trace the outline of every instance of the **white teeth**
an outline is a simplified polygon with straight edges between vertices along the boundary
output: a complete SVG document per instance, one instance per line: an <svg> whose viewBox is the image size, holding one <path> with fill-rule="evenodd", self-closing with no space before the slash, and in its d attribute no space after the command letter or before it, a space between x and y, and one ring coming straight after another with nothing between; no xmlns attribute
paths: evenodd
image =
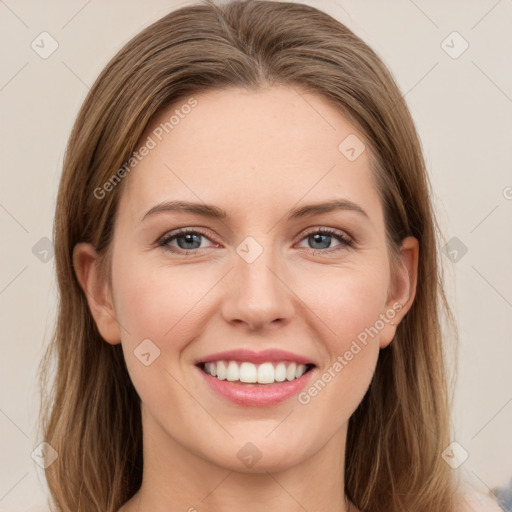
<svg viewBox="0 0 512 512"><path fill-rule="evenodd" d="M230 361L227 368L226 376L226 380L230 381L234 381L239 380L239 371L237 363L233 361Z"/></svg>
<svg viewBox="0 0 512 512"><path fill-rule="evenodd" d="M208 373L213 376L216 376L216 365L213 363L205 363L205 369L207 372Z"/></svg>
<svg viewBox="0 0 512 512"><path fill-rule="evenodd" d="M217 378L221 380L225 380L226 378L227 370L225 365L223 361L219 361L217 364L212 362L210 367L216 369L216 373L215 370L211 373L212 377L214 372L215 373L217 374Z"/></svg>
<svg viewBox="0 0 512 512"><path fill-rule="evenodd" d="M258 366L258 371L257 382L261 384L269 383L273 383L275 379L274 378L274 369L272 363L268 362L269 363L263 363Z"/></svg>
<svg viewBox="0 0 512 512"><path fill-rule="evenodd" d="M240 366L239 371L239 381L247 383L257 383L258 371L255 365L251 363L247 362L243 362Z"/></svg>
<svg viewBox="0 0 512 512"><path fill-rule="evenodd" d="M204 369L208 374L221 380L238 381L248 383L270 384L276 382L291 381L302 376L306 371L306 365L293 362L280 362L275 364L271 362L266 362L258 365L248 362L239 363L235 361L218 361L216 362L209 362L204 364Z"/></svg>
<svg viewBox="0 0 512 512"><path fill-rule="evenodd" d="M286 378L286 367L284 363L279 363L276 367L274 371L274 378L277 382L281 382L285 380Z"/></svg>
<svg viewBox="0 0 512 512"><path fill-rule="evenodd" d="M296 369L295 376L297 378L298 378L304 374L306 369L305 365L301 364L299 364Z"/></svg>
<svg viewBox="0 0 512 512"><path fill-rule="evenodd" d="M290 381L295 379L296 365L297 367L296 363L292 363L288 366L287 370L286 375L287 380Z"/></svg>

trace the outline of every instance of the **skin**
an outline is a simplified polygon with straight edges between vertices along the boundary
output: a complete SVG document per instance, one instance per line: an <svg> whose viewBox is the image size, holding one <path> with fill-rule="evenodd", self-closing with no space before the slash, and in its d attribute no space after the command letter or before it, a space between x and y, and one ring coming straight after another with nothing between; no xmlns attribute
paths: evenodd
<svg viewBox="0 0 512 512"><path fill-rule="evenodd" d="M399 302L401 309L392 320L397 326L412 304L417 283L418 241L411 236L403 240L400 271L393 286L385 240L383 212L369 165L368 149L351 162L337 148L349 133L364 136L321 97L279 85L255 92L234 88L194 95L199 104L125 178L112 241L112 285L100 276L95 249L85 242L75 246L74 265L98 327L107 344L121 343L130 375L142 402L144 473L142 489L119 510L123 512L141 511L297 511L346 510L343 491L345 447L348 421L370 384L380 349L390 344L397 328L389 323L307 404L298 403L296 396L280 404L264 408L239 407L215 395L198 376L193 364L196 359L222 350L282 348L308 357L317 364L315 381L347 350L358 335ZM162 212L140 220L151 207L169 200L202 202L223 208L230 215L224 220L206 218L190 213ZM341 197L355 202L367 212L368 218L348 209L288 221L285 217L292 208ZM200 228L207 233L191 242L181 238L181 254L174 254L157 245L159 239L179 228ZM307 236L329 227L356 240L355 247L346 247L333 236L323 244ZM147 338L160 348L160 356L146 367L133 352ZM250 264L235 251L248 235L254 238L264 251ZM249 468L236 455L248 441L257 447L262 458ZM144 141L154 127L168 119L179 104L162 111L144 135ZM179 238L170 246L180 252Z"/></svg>

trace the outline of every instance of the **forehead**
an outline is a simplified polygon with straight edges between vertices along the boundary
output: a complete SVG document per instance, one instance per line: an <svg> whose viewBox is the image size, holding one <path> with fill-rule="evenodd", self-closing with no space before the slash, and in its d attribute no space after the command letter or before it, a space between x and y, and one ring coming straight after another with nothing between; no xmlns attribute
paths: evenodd
<svg viewBox="0 0 512 512"><path fill-rule="evenodd" d="M129 174L120 207L128 207L133 216L139 218L145 211L159 202L179 199L218 205L239 218L264 213L279 213L301 203L311 203L333 198L347 198L360 204L377 223L383 217L369 162L369 148L363 149L363 137L354 126L320 96L287 86L278 86L256 91L233 88L206 92L187 97L162 110L147 128L139 144L153 147Z"/></svg>

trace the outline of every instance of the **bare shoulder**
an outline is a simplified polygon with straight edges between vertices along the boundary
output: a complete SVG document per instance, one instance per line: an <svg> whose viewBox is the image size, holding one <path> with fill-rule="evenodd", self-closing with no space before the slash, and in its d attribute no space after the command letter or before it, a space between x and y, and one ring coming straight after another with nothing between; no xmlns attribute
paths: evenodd
<svg viewBox="0 0 512 512"><path fill-rule="evenodd" d="M461 494L455 512L503 512L502 508L498 504L498 503L488 495L472 490Z"/></svg>

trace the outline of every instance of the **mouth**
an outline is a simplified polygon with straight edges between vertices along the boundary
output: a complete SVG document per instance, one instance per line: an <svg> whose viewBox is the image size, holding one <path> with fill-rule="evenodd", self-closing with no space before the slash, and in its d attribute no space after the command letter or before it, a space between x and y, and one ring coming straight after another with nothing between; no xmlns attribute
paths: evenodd
<svg viewBox="0 0 512 512"><path fill-rule="evenodd" d="M202 362L195 364L198 368L208 375L220 381L232 382L242 384L247 384L270 385L278 383L291 382L301 378L305 374L311 371L316 366L311 363L305 364L293 361L268 361L257 364L249 361L229 360L219 360L215 361Z"/></svg>
<svg viewBox="0 0 512 512"><path fill-rule="evenodd" d="M318 370L318 366L303 356L279 350L266 350L258 353L248 350L235 350L211 355L195 362L195 367L200 380L206 383L208 391L222 400L246 407L271 407L290 399L297 394L313 379Z"/></svg>

